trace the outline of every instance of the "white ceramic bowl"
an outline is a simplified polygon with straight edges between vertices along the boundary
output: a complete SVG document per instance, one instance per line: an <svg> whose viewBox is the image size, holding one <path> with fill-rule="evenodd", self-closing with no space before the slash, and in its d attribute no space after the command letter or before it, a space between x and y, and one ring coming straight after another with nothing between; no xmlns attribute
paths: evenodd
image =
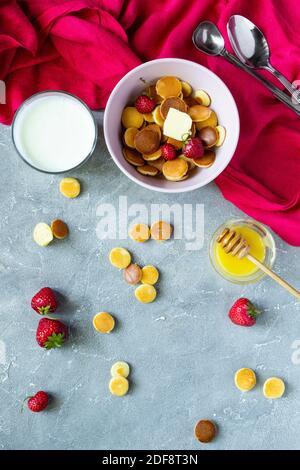
<svg viewBox="0 0 300 470"><path fill-rule="evenodd" d="M227 87L221 79L208 69L196 63L182 59L166 58L147 62L135 68L125 75L116 86L110 96L105 110L104 121L104 135L108 149L114 161L124 174L140 185L149 189L167 193L176 193L188 191L204 186L215 179L226 167L234 154L239 139L239 116L235 100ZM168 75L175 76L190 83L194 90L201 88L208 92L212 101L211 107L216 111L220 124L226 128L226 138L223 145L217 149L215 163L209 169L199 169L190 177L180 182L172 182L161 178L149 177L139 174L134 167L125 160L122 153L121 116L123 108L131 102L144 90L145 86L140 77L149 82L154 82L159 78Z"/></svg>

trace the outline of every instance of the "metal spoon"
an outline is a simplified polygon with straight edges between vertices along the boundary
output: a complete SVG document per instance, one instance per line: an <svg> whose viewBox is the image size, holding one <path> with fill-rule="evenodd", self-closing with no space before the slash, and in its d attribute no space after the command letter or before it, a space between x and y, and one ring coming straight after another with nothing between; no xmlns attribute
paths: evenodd
<svg viewBox="0 0 300 470"><path fill-rule="evenodd" d="M227 29L229 38L234 51L239 58L246 66L257 69L261 68L266 70L273 74L292 95L295 94L296 89L290 81L285 78L282 74L271 65L270 60L270 53L267 41L261 30L248 19L240 15L234 15L230 17L227 25Z"/></svg>
<svg viewBox="0 0 300 470"><path fill-rule="evenodd" d="M209 21L204 21L199 24L193 33L192 39L195 46L200 51L212 56L221 56L234 65L235 65L254 77L268 88L279 100L285 104L300 116L300 106L292 103L291 98L282 91L253 70L248 67L233 55L228 52L225 48L225 44L223 36L215 24Z"/></svg>

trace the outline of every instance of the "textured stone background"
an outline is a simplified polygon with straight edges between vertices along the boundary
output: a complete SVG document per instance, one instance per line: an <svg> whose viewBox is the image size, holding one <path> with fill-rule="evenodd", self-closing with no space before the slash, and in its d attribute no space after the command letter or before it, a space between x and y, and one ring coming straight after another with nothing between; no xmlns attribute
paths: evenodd
<svg viewBox="0 0 300 470"><path fill-rule="evenodd" d="M66 200L58 191L59 176L49 176L33 171L19 159L13 149L8 127L0 127L1 183L0 334L0 448L11 449L292 449L299 448L300 426L300 355L295 348L300 346L300 305L288 294L267 278L256 285L241 287L229 283L216 275L208 260L208 242L215 228L226 219L242 214L222 198L216 186L212 184L204 189L176 196L153 193L130 182L113 163L105 147L101 125L99 143L93 158L72 176L80 178L83 188L82 195L77 200ZM96 208L98 204L108 202L117 205L119 195L127 195L129 203L152 203L203 203L205 207L205 247L199 252L186 251L184 241L175 240L162 245L151 242L143 245L127 240L116 242L98 239L95 231L97 223ZM30 309L30 300L33 293L46 284L61 292L61 304L58 315L71 326L70 341L60 350L45 352L35 343L35 331L39 317ZM123 282L120 274L107 261L108 252L116 243L129 248L140 264L152 263L161 269L158 300L144 307L135 300L132 288ZM257 325L249 329L236 327L227 320L227 310L235 298L246 294L265 311ZM70 239L40 249L32 240L32 229L38 221L48 222L57 217L64 219L70 227ZM122 399L111 396L107 388L112 362L126 359L132 366L130 393ZM278 249L277 271L299 287L299 249L288 246L276 237ZM40 389L51 392L55 398L47 411L39 414L19 413L24 397ZM200 445L193 439L193 426L199 418L212 418L219 424L219 437L209 446ZM257 371L259 383L253 391L243 395L233 384L234 371L247 365ZM262 383L268 376L280 375L287 383L287 394L279 401L267 401L262 394ZM91 321L94 313L103 310L111 311L118 320L118 328L110 335L99 335L93 329Z"/></svg>

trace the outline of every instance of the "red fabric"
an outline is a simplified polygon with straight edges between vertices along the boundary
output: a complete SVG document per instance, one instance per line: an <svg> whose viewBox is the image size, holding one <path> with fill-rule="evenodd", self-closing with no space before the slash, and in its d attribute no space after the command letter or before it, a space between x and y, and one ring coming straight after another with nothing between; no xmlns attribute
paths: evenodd
<svg viewBox="0 0 300 470"><path fill-rule="evenodd" d="M238 148L230 165L216 181L224 196L249 215L269 225L288 242L300 246L300 120L296 115L276 100L256 81L220 58L207 57L194 49L191 40L192 31L201 20L208 19L215 22L226 38L226 23L230 15L237 13L245 15L263 29L270 44L273 65L285 73L290 80L297 79L300 62L300 11L297 0L189 0L67 0L0 0L0 79L5 81L7 89L7 105L0 104L0 121L7 124L11 122L14 112L21 102L33 93L46 89L63 89L78 95L93 109L103 108L112 88L125 73L143 61L159 57L181 57L199 62L216 72L230 88L237 102L241 119L241 133Z"/></svg>

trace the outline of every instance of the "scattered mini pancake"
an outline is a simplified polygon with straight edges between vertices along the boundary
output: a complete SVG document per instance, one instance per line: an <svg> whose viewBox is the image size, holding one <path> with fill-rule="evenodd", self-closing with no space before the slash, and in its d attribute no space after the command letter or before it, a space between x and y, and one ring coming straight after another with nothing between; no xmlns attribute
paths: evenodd
<svg viewBox="0 0 300 470"><path fill-rule="evenodd" d="M156 167L148 165L143 165L145 166L141 166L137 167L137 171L141 174L147 176L155 176L157 175L159 170Z"/></svg>
<svg viewBox="0 0 300 470"><path fill-rule="evenodd" d="M145 122L152 123L154 122L154 120L152 112L150 113L143 114L143 115Z"/></svg>
<svg viewBox="0 0 300 470"><path fill-rule="evenodd" d="M157 94L156 89L156 85L150 85L147 89L146 91L150 98L154 99L157 104L160 104L163 100L163 98Z"/></svg>
<svg viewBox="0 0 300 470"><path fill-rule="evenodd" d="M166 119L168 113L170 108L173 108L178 110L182 112L187 112L188 107L187 106L185 102L181 99L177 97L170 97L165 99L164 100L160 106L160 112L163 119Z"/></svg>
<svg viewBox="0 0 300 470"><path fill-rule="evenodd" d="M201 90L196 90L193 94L193 96L199 103L200 104L207 107L208 105L209 107L211 103L211 99L207 92L203 91L205 90L199 89Z"/></svg>
<svg viewBox="0 0 300 470"><path fill-rule="evenodd" d="M182 90L182 88L181 83L179 79L173 76L167 76L160 78L156 83L156 93L160 96L164 98L173 97L178 97Z"/></svg>
<svg viewBox="0 0 300 470"><path fill-rule="evenodd" d="M249 391L255 387L256 383L256 377L255 373L252 369L246 368L240 368L235 374L234 380L237 388L242 391Z"/></svg>
<svg viewBox="0 0 300 470"><path fill-rule="evenodd" d="M172 226L168 222L162 221L156 221L158 222L154 222L151 226L151 238L152 238L157 241L165 241L171 238L172 232L173 231Z"/></svg>
<svg viewBox="0 0 300 470"><path fill-rule="evenodd" d="M148 265L142 268L142 276L141 280L142 284L146 284L153 285L157 282L159 277L159 273L157 269L153 266L152 265Z"/></svg>
<svg viewBox="0 0 300 470"><path fill-rule="evenodd" d="M96 314L93 318L93 325L96 331L100 333L109 333L114 329L115 323L113 316L106 312L101 312Z"/></svg>
<svg viewBox="0 0 300 470"><path fill-rule="evenodd" d="M196 122L195 125L197 130L201 130L204 127L216 127L218 124L218 119L216 114L215 111L211 110L211 114L210 114L209 118L203 121Z"/></svg>
<svg viewBox="0 0 300 470"><path fill-rule="evenodd" d="M215 437L217 432L217 430L216 426L214 422L210 420L199 420L195 426L194 431L195 438L199 441L203 443L208 443L212 441Z"/></svg>
<svg viewBox="0 0 300 470"><path fill-rule="evenodd" d="M161 128L158 124L154 123L153 124L149 124L147 127L148 130L152 130L158 133L159 137L160 141L161 140L162 132L161 133Z"/></svg>
<svg viewBox="0 0 300 470"><path fill-rule="evenodd" d="M53 234L55 238L59 239L63 239L66 238L69 232L69 230L67 224L63 221L59 219L56 219L51 222L51 229Z"/></svg>
<svg viewBox="0 0 300 470"><path fill-rule="evenodd" d="M160 145L160 138L159 133L152 129L147 128L151 126L147 126L147 127L139 131L136 135L134 139L135 148L141 153L144 154L152 154L157 151Z"/></svg>
<svg viewBox="0 0 300 470"><path fill-rule="evenodd" d="M136 151L135 150L124 147L123 150L123 155L126 161L132 165L137 167L139 166L143 166L145 162L141 155Z"/></svg>
<svg viewBox="0 0 300 470"><path fill-rule="evenodd" d="M166 142L171 144L178 150L182 149L184 145L184 141L180 141L175 139L171 137L168 137Z"/></svg>
<svg viewBox="0 0 300 470"><path fill-rule="evenodd" d="M215 129L216 129L218 137L217 141L215 145L217 146L215 147L220 147L223 143L225 139L226 135L226 130L223 126L217 125Z"/></svg>
<svg viewBox="0 0 300 470"><path fill-rule="evenodd" d="M131 262L131 256L129 252L125 248L119 247L115 247L110 251L109 256L110 263L115 267L120 269L124 269L128 267Z"/></svg>
<svg viewBox="0 0 300 470"><path fill-rule="evenodd" d="M154 161L151 161L151 166L155 167L160 172L162 172L163 165L165 162L165 161L161 156L160 158Z"/></svg>
<svg viewBox="0 0 300 470"><path fill-rule="evenodd" d="M216 130L216 128L207 126L208 127L203 127L199 132L198 134L203 143L204 147L209 148L214 146L217 142L218 138L218 134Z"/></svg>
<svg viewBox="0 0 300 470"><path fill-rule="evenodd" d="M136 264L130 264L127 268L123 270L123 277L126 282L131 285L133 285L137 284L141 281L142 277L142 269Z"/></svg>
<svg viewBox="0 0 300 470"><path fill-rule="evenodd" d="M33 238L35 242L39 245L43 247L47 246L53 239L53 234L51 229L49 225L45 223L38 223L35 227L33 233Z"/></svg>
<svg viewBox="0 0 300 470"><path fill-rule="evenodd" d="M137 134L138 130L138 129L134 127L129 127L131 128L127 128L124 134L124 141L127 146L133 149L135 148L134 141L135 135Z"/></svg>
<svg viewBox="0 0 300 470"><path fill-rule="evenodd" d="M142 284L135 289L135 296L138 301L142 303L150 303L154 301L157 295L156 290L153 285L147 284Z"/></svg>
<svg viewBox="0 0 300 470"><path fill-rule="evenodd" d="M197 122L206 120L210 117L211 111L208 107L201 105L197 104L197 105L192 106L189 108L188 113L194 122Z"/></svg>
<svg viewBox="0 0 300 470"><path fill-rule="evenodd" d="M123 361L118 361L112 365L110 373L111 372L111 377L123 377L127 378L129 376L130 372L130 369L129 364Z"/></svg>
<svg viewBox="0 0 300 470"><path fill-rule="evenodd" d="M116 396L123 396L127 393L129 388L129 384L128 380L125 377L119 376L115 377L112 377L109 383L109 389L111 393L112 394Z"/></svg>
<svg viewBox="0 0 300 470"><path fill-rule="evenodd" d="M146 161L150 161L151 162L157 160L161 157L161 154L162 152L160 147L157 151L152 154L147 155L143 155L143 159Z"/></svg>
<svg viewBox="0 0 300 470"><path fill-rule="evenodd" d="M285 385L282 379L281 379L277 377L271 377L266 380L263 386L263 393L266 398L273 399L281 398L285 391Z"/></svg>
<svg viewBox="0 0 300 470"><path fill-rule="evenodd" d="M183 81L181 81L182 93L183 97L187 97L192 93L192 89L191 85L187 82Z"/></svg>
<svg viewBox="0 0 300 470"><path fill-rule="evenodd" d="M207 150L202 157L193 160L195 165L200 168L208 168L213 165L214 162L216 157L215 154L215 152L211 150Z"/></svg>
<svg viewBox="0 0 300 470"><path fill-rule="evenodd" d="M59 188L60 191L65 197L70 198L75 198L80 194L81 186L80 188L80 183L77 179L70 177L66 177L68 178L64 178L60 181Z"/></svg>
<svg viewBox="0 0 300 470"><path fill-rule="evenodd" d="M140 128L142 125L144 121L143 115L142 114L138 112L136 108L131 106L127 106L129 107L125 107L122 113L121 119L122 123L125 128L135 127L136 128Z"/></svg>
<svg viewBox="0 0 300 470"><path fill-rule="evenodd" d="M189 168L187 162L181 159L177 158L165 162L163 166L163 174L165 178L171 181L176 181L180 180L183 176L185 176L188 171Z"/></svg>
<svg viewBox="0 0 300 470"><path fill-rule="evenodd" d="M153 115L154 122L161 127L163 127L164 123L164 121L161 115L160 110L160 106L157 106L152 113Z"/></svg>
<svg viewBox="0 0 300 470"><path fill-rule="evenodd" d="M129 231L129 235L131 239L137 242L143 242L147 241L150 237L150 230L147 224L137 223L132 226Z"/></svg>

